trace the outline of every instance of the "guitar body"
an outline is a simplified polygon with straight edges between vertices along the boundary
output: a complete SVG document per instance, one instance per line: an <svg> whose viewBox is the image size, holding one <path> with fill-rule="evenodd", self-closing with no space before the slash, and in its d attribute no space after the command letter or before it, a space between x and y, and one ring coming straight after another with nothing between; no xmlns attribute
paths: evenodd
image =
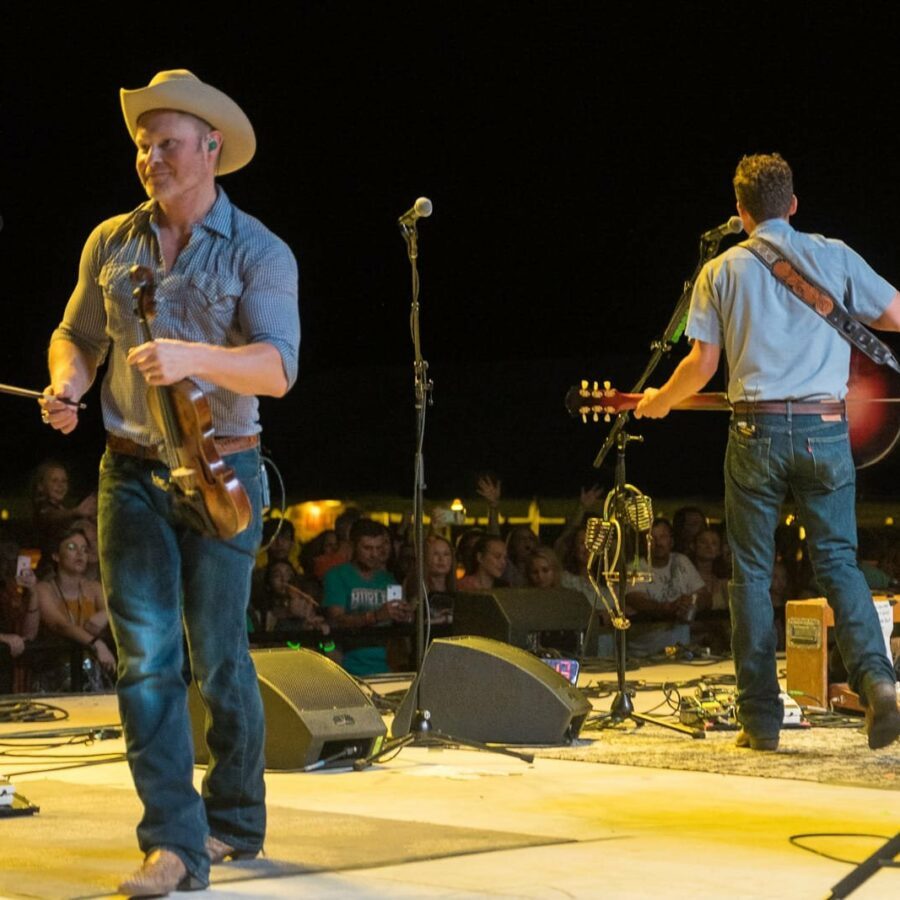
<svg viewBox="0 0 900 900"><path fill-rule="evenodd" d="M900 396L900 376L888 367L878 365L852 346L847 401L848 428L855 466L859 469L875 464L892 451L900 439L900 402L895 402ZM580 416L586 423L589 418L594 421L634 409L642 397L642 393L621 393L610 387L609 381L601 385L582 381L580 386L574 386L566 393L566 408L572 416ZM713 411L731 411L726 393L707 392L694 394L675 406L674 410Z"/></svg>
<svg viewBox="0 0 900 900"><path fill-rule="evenodd" d="M877 463L892 451L900 438L900 402L886 402L900 397L900 376L890 368L876 364L862 353L852 348L847 404L848 424L855 465L860 469Z"/></svg>

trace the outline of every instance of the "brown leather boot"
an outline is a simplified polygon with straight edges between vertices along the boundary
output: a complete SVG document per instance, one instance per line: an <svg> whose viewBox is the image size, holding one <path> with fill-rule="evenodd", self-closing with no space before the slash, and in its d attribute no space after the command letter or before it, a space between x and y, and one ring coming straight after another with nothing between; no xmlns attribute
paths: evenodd
<svg viewBox="0 0 900 900"><path fill-rule="evenodd" d="M230 860L252 859L258 857L258 851L245 851L237 850L228 844L211 835L207 835L206 842L206 850L210 860L211 864L218 864Z"/></svg>
<svg viewBox="0 0 900 900"><path fill-rule="evenodd" d="M141 867L118 886L119 893L132 897L166 896L173 891L201 890L208 886L189 874L184 863L178 855L166 849L156 849L147 854Z"/></svg>
<svg viewBox="0 0 900 900"><path fill-rule="evenodd" d="M894 683L884 681L876 683L865 692L867 701L865 717L869 749L880 749L888 746L900 737L900 709L898 709L896 690Z"/></svg>

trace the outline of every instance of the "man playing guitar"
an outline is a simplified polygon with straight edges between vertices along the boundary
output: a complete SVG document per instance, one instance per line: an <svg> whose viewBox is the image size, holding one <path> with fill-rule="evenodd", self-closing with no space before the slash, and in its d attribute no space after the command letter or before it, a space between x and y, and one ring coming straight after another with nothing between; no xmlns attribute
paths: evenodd
<svg viewBox="0 0 900 900"><path fill-rule="evenodd" d="M895 678L866 582L856 563L855 476L848 438L845 406L850 348L837 331L795 297L749 249L738 244L705 265L695 284L686 333L694 345L664 386L646 390L634 413L638 417L663 418L680 401L705 386L716 372L723 347L730 368L728 397L733 409L725 467L726 516L734 566L730 600L740 723L737 745L758 750L776 750L783 716L776 666L772 607L769 590L774 561L774 532L781 504L790 487L806 528L815 575L834 610L837 640L853 686L866 706L866 726L870 748L886 747L900 735L900 717L895 696ZM790 167L778 154L743 157L733 177L738 211L747 234L764 239L835 298L851 316L882 330L900 331L900 294L842 242L796 232L788 222L797 209Z"/></svg>

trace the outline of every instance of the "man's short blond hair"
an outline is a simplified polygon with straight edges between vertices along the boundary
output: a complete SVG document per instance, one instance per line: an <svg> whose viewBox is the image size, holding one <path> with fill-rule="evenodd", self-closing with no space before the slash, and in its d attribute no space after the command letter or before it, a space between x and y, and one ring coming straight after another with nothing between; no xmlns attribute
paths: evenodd
<svg viewBox="0 0 900 900"><path fill-rule="evenodd" d="M191 113L179 110L161 108L157 109L148 110L140 115L137 120L137 124L141 125L141 120L150 115L162 112L178 114L192 121L195 125L199 137L203 138L212 131L215 130L211 124L203 119Z"/></svg>

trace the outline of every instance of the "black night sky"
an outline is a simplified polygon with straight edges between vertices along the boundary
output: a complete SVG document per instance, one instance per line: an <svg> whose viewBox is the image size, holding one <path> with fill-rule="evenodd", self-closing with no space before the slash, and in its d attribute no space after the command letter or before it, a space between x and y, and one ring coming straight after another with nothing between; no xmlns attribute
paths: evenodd
<svg viewBox="0 0 900 900"><path fill-rule="evenodd" d="M141 203L132 150L118 105L118 88L144 86L157 70L184 67L228 93L244 107L257 131L259 150L250 167L221 181L233 201L289 242L301 265L301 379L286 400L263 402L265 443L286 477L290 499L411 492L413 428L409 268L395 219L421 194L433 199L434 215L420 224L422 345L435 385L425 440L430 498L468 494L479 470L499 472L509 496L570 495L592 479L610 485L611 465L598 474L590 468L606 430L570 421L561 404L567 388L583 376L607 378L624 390L639 375L696 261L698 235L733 214L730 174L742 153L778 150L792 163L800 206L795 227L843 238L895 284L900 283L896 40L900 16L889 3L671 4L659 13L646 4L581 2L296 3L288 14L264 2L234 9L221 5L119 6L90 5L68 15L31 6L3 28L1 255L5 326L0 381L38 388L45 385L44 348L74 283L80 247L96 222ZM630 455L629 479L650 492L719 496L726 418L717 414L682 414L664 423L635 423L648 440ZM83 484L91 477L102 446L98 394L93 391L79 431L68 439L49 433L28 401L1 396L0 489L17 491L32 466L47 454L69 459ZM864 497L893 496L898 455L861 476Z"/></svg>

